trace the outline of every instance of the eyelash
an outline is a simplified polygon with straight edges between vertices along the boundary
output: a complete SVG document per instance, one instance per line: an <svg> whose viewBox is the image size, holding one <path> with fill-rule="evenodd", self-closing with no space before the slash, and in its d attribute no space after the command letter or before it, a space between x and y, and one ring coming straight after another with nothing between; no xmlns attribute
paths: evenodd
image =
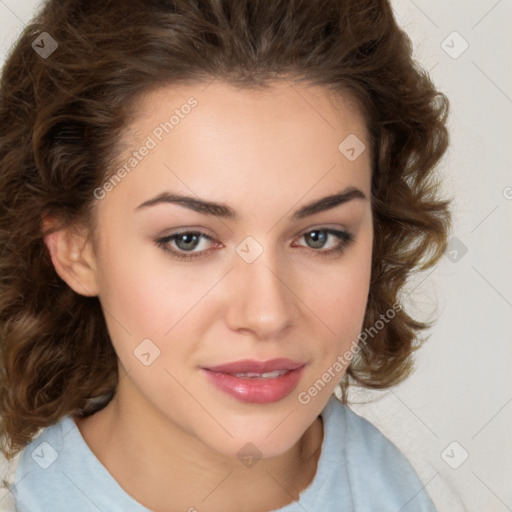
<svg viewBox="0 0 512 512"><path fill-rule="evenodd" d="M184 235L196 235L203 239L214 241L211 237L203 233L196 231L185 231L177 233L155 240L156 245L176 259L182 261L189 261L199 257L203 257L207 251L192 252L178 251L169 247L169 243ZM308 248L318 255L326 257L343 253L348 246L354 241L354 236L347 231L343 231L330 228L316 228L304 232L299 238L314 232L322 232L336 237L341 241L336 247L326 250ZM300 246L306 249L308 247Z"/></svg>

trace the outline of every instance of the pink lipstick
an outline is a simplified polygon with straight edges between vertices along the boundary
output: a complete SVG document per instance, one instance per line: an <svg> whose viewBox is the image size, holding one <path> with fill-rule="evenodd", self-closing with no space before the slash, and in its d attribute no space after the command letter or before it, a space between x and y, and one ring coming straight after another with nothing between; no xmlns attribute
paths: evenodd
<svg viewBox="0 0 512 512"><path fill-rule="evenodd" d="M249 403L269 403L278 401L289 395L297 386L300 380L305 363L282 358L262 362L251 360L243 360L221 365L201 368L209 381L222 391L241 401Z"/></svg>

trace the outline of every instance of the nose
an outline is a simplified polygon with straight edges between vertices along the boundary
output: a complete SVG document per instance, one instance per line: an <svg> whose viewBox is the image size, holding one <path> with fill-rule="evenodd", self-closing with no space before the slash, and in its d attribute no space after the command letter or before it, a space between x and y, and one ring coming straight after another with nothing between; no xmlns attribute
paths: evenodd
<svg viewBox="0 0 512 512"><path fill-rule="evenodd" d="M271 256L269 252L265 251L255 262L247 263L240 258L236 262L230 277L231 292L229 296L227 308L226 321L230 329L240 332L247 332L260 339L276 339L287 328L295 324L299 316L299 306L297 296L294 292L294 285L291 272L284 272L282 268L284 262L279 263L276 258Z"/></svg>

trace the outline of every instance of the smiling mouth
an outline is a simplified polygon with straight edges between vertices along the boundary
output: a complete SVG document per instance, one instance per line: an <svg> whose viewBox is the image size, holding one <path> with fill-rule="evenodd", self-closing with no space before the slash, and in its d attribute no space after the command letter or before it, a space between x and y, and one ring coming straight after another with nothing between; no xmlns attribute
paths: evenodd
<svg viewBox="0 0 512 512"><path fill-rule="evenodd" d="M214 367L201 368L209 382L213 384L217 389L241 402L262 404L276 402L288 396L298 385L303 373L305 363L284 359L277 359L267 362L261 362L245 360Z"/></svg>

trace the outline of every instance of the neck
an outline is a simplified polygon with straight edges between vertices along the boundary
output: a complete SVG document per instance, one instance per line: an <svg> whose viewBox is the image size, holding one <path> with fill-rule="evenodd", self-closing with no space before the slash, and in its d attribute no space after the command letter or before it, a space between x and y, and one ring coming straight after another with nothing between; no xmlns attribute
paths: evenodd
<svg viewBox="0 0 512 512"><path fill-rule="evenodd" d="M75 420L82 435L92 451L124 490L138 502L156 512L169 512L198 509L209 512L236 510L240 512L257 512L277 509L299 499L299 495L312 481L316 472L323 436L322 418L318 416L296 444L278 457L260 459L253 465L245 465L237 458L227 457L213 450L191 434L185 431L153 408L145 401L138 401L121 386L118 391L106 407L89 417ZM172 508L167 504L172 501Z"/></svg>

